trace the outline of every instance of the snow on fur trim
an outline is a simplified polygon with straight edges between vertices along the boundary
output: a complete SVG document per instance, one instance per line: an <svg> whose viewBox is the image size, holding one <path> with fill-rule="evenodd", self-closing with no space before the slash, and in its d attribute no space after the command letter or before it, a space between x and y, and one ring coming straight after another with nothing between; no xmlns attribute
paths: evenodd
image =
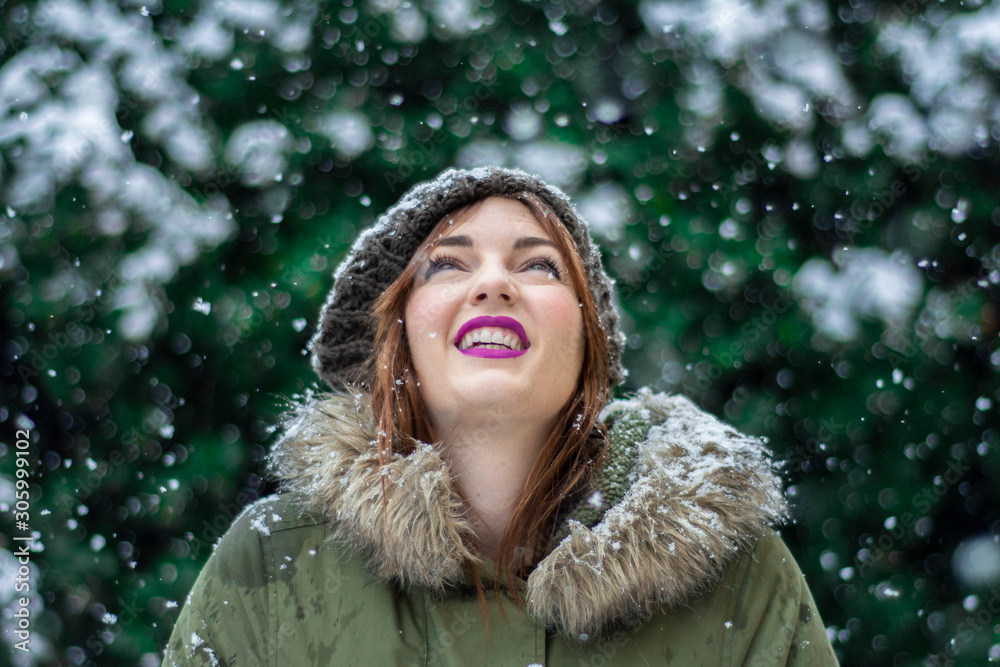
<svg viewBox="0 0 1000 667"><path fill-rule="evenodd" d="M764 533L767 526L784 518L786 511L780 481L773 471L760 439L741 435L683 397L652 393L647 390L630 400L612 402L604 411L604 417L627 411L647 413L652 426L639 452L639 477L619 504L610 509L592 530L576 521L565 539L535 568L528 581L529 606L538 620L570 636L601 634L616 627L631 626L649 618L658 608L678 605L712 585L741 546Z"/></svg>
<svg viewBox="0 0 1000 667"><path fill-rule="evenodd" d="M272 470L289 491L298 492L309 509L323 516L331 527L334 538L350 546L367 558L371 572L382 580L397 579L403 586L420 585L435 589L463 581L463 563L475 558L462 541L463 535L471 534L472 527L463 517L465 509L461 499L453 492L449 470L437 450L421 442L410 456L392 455L389 465L383 468L378 461L373 415L360 394L353 397L333 395L298 406L271 458ZM387 513L383 501L383 480L388 494Z"/></svg>
<svg viewBox="0 0 1000 667"><path fill-rule="evenodd" d="M679 605L711 587L740 548L765 534L767 527L783 519L787 511L779 480L760 439L741 435L685 398L643 391L632 399L614 401L603 411L602 418L635 424L637 415L649 427L637 450L635 481L617 504L607 509L592 528L571 521L569 535L541 560L527 581L528 612L547 626L570 637L594 637L641 622L661 608ZM431 445L420 445L410 457L395 455L384 472L377 462L372 416L362 396L332 395L301 406L272 457L272 466L288 489L300 493L309 510L325 515L334 536L367 556L371 571L380 578L437 589L463 582L462 563L477 560L462 543L474 530L464 516L464 504L453 489L448 465ZM389 492L388 528L383 513L382 478Z"/></svg>

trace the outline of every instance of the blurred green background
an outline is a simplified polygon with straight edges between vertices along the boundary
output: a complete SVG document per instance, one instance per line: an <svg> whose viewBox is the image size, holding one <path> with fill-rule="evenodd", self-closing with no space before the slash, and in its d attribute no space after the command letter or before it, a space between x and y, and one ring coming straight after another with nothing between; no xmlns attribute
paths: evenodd
<svg viewBox="0 0 1000 667"><path fill-rule="evenodd" d="M286 401L316 384L305 351L336 266L358 233L412 185L448 167L499 163L535 172L569 192L591 225L620 291L631 374L621 393L645 386L683 394L749 433L767 436L774 455L784 460L796 520L782 531L801 564L842 663L855 665L980 665L1000 660L1000 346L1000 212L996 195L1000 180L1000 8L982 2L613 1L379 0L330 3L302 0L0 1L0 320L2 326L0 484L0 665L156 665L177 613L212 546L244 504L276 490L264 476L264 461ZM31 535L31 651L17 651L16 549ZM30 431L31 509L27 533L16 525L16 432Z"/></svg>

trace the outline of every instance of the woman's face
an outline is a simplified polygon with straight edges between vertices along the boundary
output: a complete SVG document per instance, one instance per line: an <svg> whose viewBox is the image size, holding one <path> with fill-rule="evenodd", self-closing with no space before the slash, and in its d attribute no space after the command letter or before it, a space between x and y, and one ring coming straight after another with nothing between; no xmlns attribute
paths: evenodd
<svg viewBox="0 0 1000 667"><path fill-rule="evenodd" d="M436 431L444 424L457 422L470 408L498 423L509 417L553 420L575 391L583 360L585 343L582 309L568 274L568 263L528 208L516 200L490 197L463 223L447 232L418 268L405 313L404 326L423 401Z"/></svg>

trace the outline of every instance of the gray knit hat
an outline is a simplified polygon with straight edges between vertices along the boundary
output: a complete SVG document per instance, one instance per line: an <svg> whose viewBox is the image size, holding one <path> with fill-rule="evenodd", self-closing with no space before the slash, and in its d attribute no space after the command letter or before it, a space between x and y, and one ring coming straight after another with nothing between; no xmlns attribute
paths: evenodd
<svg viewBox="0 0 1000 667"><path fill-rule="evenodd" d="M565 194L536 177L521 171L497 167L483 167L470 170L449 169L431 181L415 186L358 238L349 254L335 271L333 288L321 313L321 325L310 344L316 373L332 387L347 381L344 371L367 360L373 354L373 333L368 312L373 302L402 272L435 225L447 214L476 201L492 196L527 192L535 195L558 216L573 238L582 261L608 343L609 355L609 385L614 388L625 376L620 359L625 338L618 328L618 315L613 305L613 282L604 271L598 250L590 238L586 222L578 215Z"/></svg>

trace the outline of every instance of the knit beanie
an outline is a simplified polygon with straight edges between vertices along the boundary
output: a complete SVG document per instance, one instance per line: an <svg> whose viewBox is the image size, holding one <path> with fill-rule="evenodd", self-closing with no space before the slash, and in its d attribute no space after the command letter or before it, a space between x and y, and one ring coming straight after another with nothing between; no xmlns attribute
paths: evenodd
<svg viewBox="0 0 1000 667"><path fill-rule="evenodd" d="M333 288L321 312L320 326L310 344L314 369L333 388L348 381L345 371L366 361L373 354L373 331L369 314L372 304L403 271L435 225L448 214L462 207L487 197L525 192L536 195L560 220L570 233L582 262L608 343L609 361L609 387L615 387L625 378L620 358L625 338L618 328L618 315L613 304L613 282L604 271L598 250L591 239L585 220L579 216L565 194L524 171L495 167L482 167L469 170L449 169L431 181L416 185L359 237L334 274Z"/></svg>

